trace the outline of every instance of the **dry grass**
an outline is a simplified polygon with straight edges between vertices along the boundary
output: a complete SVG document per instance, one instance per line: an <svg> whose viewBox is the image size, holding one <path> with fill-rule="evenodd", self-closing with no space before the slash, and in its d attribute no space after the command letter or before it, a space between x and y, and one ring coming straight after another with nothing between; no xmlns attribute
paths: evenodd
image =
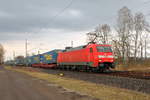
<svg viewBox="0 0 150 100"><path fill-rule="evenodd" d="M127 65L120 63L122 62L117 62L119 63L116 68L115 70L119 70L132 71L139 71L150 72L150 59L144 60L137 59L139 60L135 62L132 58L132 60L129 60L131 61L126 64Z"/></svg>
<svg viewBox="0 0 150 100"><path fill-rule="evenodd" d="M60 86L61 86L68 89L82 93L82 94L86 94L95 98L99 98L101 100L150 100L150 95L129 90L125 89L117 88L104 85L100 84L96 84L84 81L72 79L70 78L60 77L62 76L56 75L48 74L40 72L31 72L26 70L20 69L15 69L10 67L6 67L6 69L12 70L14 71L21 72L36 78L45 80L52 83L57 84Z"/></svg>
<svg viewBox="0 0 150 100"><path fill-rule="evenodd" d="M131 64L127 66L125 66L121 64L120 65L116 65L118 66L114 69L116 70L127 71L139 71L146 72L150 72L150 63L149 65L139 64Z"/></svg>

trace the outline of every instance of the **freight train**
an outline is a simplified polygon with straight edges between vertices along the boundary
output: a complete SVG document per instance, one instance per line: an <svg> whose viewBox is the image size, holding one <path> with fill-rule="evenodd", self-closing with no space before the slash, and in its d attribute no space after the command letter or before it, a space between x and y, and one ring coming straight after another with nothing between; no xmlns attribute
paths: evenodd
<svg viewBox="0 0 150 100"><path fill-rule="evenodd" d="M48 68L55 68L66 69L83 70L89 70L104 71L113 68L115 68L115 60L114 55L111 48L111 45L104 45L92 43L92 44L85 45L73 48L71 47L67 48L64 50L57 49L44 53L37 55L31 56L24 59L26 61L24 61L27 66L37 67Z"/></svg>

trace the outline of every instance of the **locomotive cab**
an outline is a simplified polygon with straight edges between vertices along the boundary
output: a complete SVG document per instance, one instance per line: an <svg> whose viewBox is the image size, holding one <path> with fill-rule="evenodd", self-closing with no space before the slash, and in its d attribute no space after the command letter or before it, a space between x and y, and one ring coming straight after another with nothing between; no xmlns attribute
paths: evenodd
<svg viewBox="0 0 150 100"><path fill-rule="evenodd" d="M97 51L99 64L100 67L104 67L109 68L109 67L114 68L115 67L114 64L114 58L113 53L111 47L112 46L98 46L96 47Z"/></svg>
<svg viewBox="0 0 150 100"><path fill-rule="evenodd" d="M105 69L114 68L115 66L114 61L115 61L113 53L111 47L111 45L104 45L92 44L89 46L90 50L89 48L90 54L90 61L93 62L92 68L93 67L95 67L99 69Z"/></svg>

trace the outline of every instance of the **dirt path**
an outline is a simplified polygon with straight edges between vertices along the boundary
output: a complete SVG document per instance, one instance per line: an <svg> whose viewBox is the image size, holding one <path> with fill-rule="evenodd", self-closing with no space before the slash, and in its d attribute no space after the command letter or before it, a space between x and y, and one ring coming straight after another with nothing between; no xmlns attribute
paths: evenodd
<svg viewBox="0 0 150 100"><path fill-rule="evenodd" d="M77 93L73 92L67 91L64 89L56 85L48 83L48 82L41 80L36 79L21 73L9 71L0 66L0 100L95 100L85 95L81 95Z"/></svg>

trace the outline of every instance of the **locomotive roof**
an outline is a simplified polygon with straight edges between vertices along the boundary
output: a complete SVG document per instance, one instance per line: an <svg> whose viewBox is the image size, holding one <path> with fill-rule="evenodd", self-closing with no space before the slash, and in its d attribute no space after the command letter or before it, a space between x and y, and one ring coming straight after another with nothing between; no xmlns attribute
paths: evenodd
<svg viewBox="0 0 150 100"><path fill-rule="evenodd" d="M76 50L82 49L87 47L88 46L92 45L103 46L112 46L108 44L86 44L88 45L84 45L72 48L64 50L63 52Z"/></svg>
<svg viewBox="0 0 150 100"><path fill-rule="evenodd" d="M101 46L110 46L112 45L106 44L96 44L94 45Z"/></svg>
<svg viewBox="0 0 150 100"><path fill-rule="evenodd" d="M64 51L69 51L82 49L86 47L86 45L81 45L83 46L74 47L74 48L67 49Z"/></svg>

